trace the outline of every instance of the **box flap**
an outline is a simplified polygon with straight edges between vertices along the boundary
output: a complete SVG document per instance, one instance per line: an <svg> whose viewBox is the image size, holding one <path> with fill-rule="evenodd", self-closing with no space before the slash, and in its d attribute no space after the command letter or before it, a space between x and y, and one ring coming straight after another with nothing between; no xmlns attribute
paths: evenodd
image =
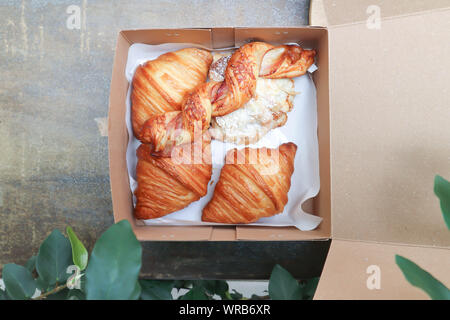
<svg viewBox="0 0 450 320"><path fill-rule="evenodd" d="M142 225L133 228L135 233L138 240L143 241L204 241L211 240L213 229L212 227L204 226L192 226L188 227L178 226L156 226L150 227ZM139 223L142 221L137 221L135 222Z"/></svg>
<svg viewBox="0 0 450 320"><path fill-rule="evenodd" d="M421 290L409 284L395 262L395 255L398 254L411 260L429 272L446 286L450 288L450 274L448 270L450 263L450 249L407 246L333 240L326 261L314 299L428 299L428 295Z"/></svg>
<svg viewBox="0 0 450 320"><path fill-rule="evenodd" d="M211 29L204 29L187 28L183 29L158 29L126 30L120 32L130 43L141 43L155 45L165 43L192 43L202 45L211 48L212 46L212 34Z"/></svg>
<svg viewBox="0 0 450 320"><path fill-rule="evenodd" d="M125 74L126 58L130 44L121 32L119 34L115 54L110 87L108 122L108 138L109 158L110 180L114 217L116 222L126 218L134 228L135 222L134 217L123 214L129 212L132 207L132 201L126 164L126 150L128 142L128 134L125 122L125 102L128 86L128 82L124 75Z"/></svg>
<svg viewBox="0 0 450 320"><path fill-rule="evenodd" d="M332 238L450 247L450 235L444 224L437 199L433 193L433 180L437 173L450 179L450 135L448 94L450 79L450 47L448 43L448 31L450 27L450 10L437 10L422 14L383 20L379 29L368 29L365 23L338 26L329 29L330 53L330 105Z"/></svg>
<svg viewBox="0 0 450 320"><path fill-rule="evenodd" d="M311 0L310 11L310 25L317 26L334 26L361 22L366 23L371 23L375 17L380 17L383 19L426 12L427 11L438 10L450 7L450 2L447 0L426 0L428 1L418 0L351 0L340 1L334 0Z"/></svg>

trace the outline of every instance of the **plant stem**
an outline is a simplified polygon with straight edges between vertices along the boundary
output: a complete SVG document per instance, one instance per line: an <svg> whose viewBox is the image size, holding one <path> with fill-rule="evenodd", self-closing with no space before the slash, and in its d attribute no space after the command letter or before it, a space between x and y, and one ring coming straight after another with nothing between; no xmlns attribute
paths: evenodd
<svg viewBox="0 0 450 320"><path fill-rule="evenodd" d="M44 299L50 295L54 294L66 288L67 288L67 284L62 285L58 286L57 286L53 289L40 295L40 296L34 298L31 300L40 300Z"/></svg>

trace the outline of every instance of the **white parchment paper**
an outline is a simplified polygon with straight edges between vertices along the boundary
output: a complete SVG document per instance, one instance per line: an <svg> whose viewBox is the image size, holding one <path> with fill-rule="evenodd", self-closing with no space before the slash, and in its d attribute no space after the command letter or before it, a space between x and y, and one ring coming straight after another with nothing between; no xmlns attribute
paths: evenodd
<svg viewBox="0 0 450 320"><path fill-rule="evenodd" d="M270 217L261 219L249 225L259 225L279 227L284 226L295 226L299 229L305 231L314 229L321 223L321 218L304 212L300 206L307 200L317 195L320 187L317 127L317 112L316 91L312 76L308 73L303 76L294 79L296 92L301 92L295 97L293 110L288 113L288 121L283 127L272 130L256 143L248 146L255 148L262 147L275 148L286 142L293 142L298 146L294 164L294 172L291 179L291 186L288 196L288 202L283 213ZM201 47L193 44L170 44L156 45L134 44L129 49L125 73L130 85L127 96L126 107L126 123L130 139L127 150L127 164L131 191L135 190L137 186L136 177L136 165L137 161L136 150L141 143L133 136L130 114L130 98L132 78L137 67L149 60L155 59L162 54L188 47ZM220 171L223 165L226 152L233 148L244 148L244 145L239 145L213 140L211 146L213 169L211 178L213 182L209 184L207 195L183 209L160 218L144 220L144 224L153 225L220 225L216 223L201 222L202 210L212 197L215 185L219 179ZM308 71L314 72L317 68L314 64Z"/></svg>

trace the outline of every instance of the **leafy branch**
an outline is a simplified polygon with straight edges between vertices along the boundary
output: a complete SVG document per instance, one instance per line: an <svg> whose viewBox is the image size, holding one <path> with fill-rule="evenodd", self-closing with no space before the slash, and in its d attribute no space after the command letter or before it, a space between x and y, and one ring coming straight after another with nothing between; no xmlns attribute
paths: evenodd
<svg viewBox="0 0 450 320"><path fill-rule="evenodd" d="M429 273L410 260L397 254L395 258L396 263L401 270L407 280L410 284L423 290L434 300L450 300L450 290L443 284ZM437 174L434 181L434 192L439 199L443 217L448 229L450 230L450 182Z"/></svg>
<svg viewBox="0 0 450 320"><path fill-rule="evenodd" d="M312 299L318 278L307 281L299 282L293 278L289 272L278 265L274 267L269 283L269 295L265 296L252 295L249 299L234 290L230 291L228 283L222 280L202 280L192 281L180 280L174 281L138 279L142 261L142 248L140 243L136 238L128 221L124 220L113 225L102 234L95 244L90 257L85 247L71 228L67 227L66 231L67 237L58 230L54 230L42 243L36 256L31 257L24 266L13 264L6 264L3 269L3 279L6 287L5 291L0 289L0 300L9 299L31 299L35 300L52 299L94 299L99 300L112 299L133 300L137 299L148 300L174 300L173 293L178 291L178 299L185 300L212 300L219 299L228 300L267 299ZM183 294L179 294L182 289L188 291Z"/></svg>
<svg viewBox="0 0 450 320"><path fill-rule="evenodd" d="M51 295L55 294L67 288L67 284L65 284L63 285L57 286L53 289L47 292L43 293L36 297L31 298L34 300L42 300L46 298Z"/></svg>
<svg viewBox="0 0 450 320"><path fill-rule="evenodd" d="M301 299L312 299L318 283L318 278L298 282L287 270L276 264L271 274L268 287L268 295L262 296L253 295L247 298L235 290L230 291L228 283L222 280L172 281L138 279L142 261L142 246L136 238L128 221L124 220L112 226L102 234L96 243L90 257L85 247L70 227L66 228L67 238L58 230L54 230L42 243L36 256L32 256L23 267L13 263L3 266L3 279L6 290L0 290L0 300L15 299L119 299L170 300L174 298L172 292L183 289L188 291L177 299L186 300L206 300L221 299L225 300L270 299L296 300ZM412 285L422 289L433 299L443 299L450 300L450 290L436 278L413 262L397 254L396 262L406 278ZM440 201L443 217L448 229L450 229L450 182L436 175L434 190Z"/></svg>

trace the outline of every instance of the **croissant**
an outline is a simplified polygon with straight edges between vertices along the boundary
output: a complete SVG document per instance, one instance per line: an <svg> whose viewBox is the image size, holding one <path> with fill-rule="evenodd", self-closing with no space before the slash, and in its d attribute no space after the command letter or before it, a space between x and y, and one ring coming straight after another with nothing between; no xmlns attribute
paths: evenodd
<svg viewBox="0 0 450 320"><path fill-rule="evenodd" d="M191 144L187 144L174 148L172 153L177 156L167 157L156 157L152 155L152 145L141 144L137 151L138 162L136 168L136 173L138 186L135 191L136 203L134 214L137 219L148 219L157 218L182 209L206 194L208 184L210 180L212 172L210 142L210 136L206 133L201 140Z"/></svg>
<svg viewBox="0 0 450 320"><path fill-rule="evenodd" d="M202 220L208 222L238 224L254 222L263 217L268 217L282 212L288 200L287 195L291 185L291 176L294 170L294 162L297 146L293 143L286 143L275 149L261 148L257 149L245 148L240 150L232 149L226 154L226 162L221 172L219 180L215 188L213 197L203 210Z"/></svg>
<svg viewBox="0 0 450 320"><path fill-rule="evenodd" d="M212 57L211 53L205 50L194 48L187 48L161 55L157 59L147 62L137 68L132 82L131 103L131 113L133 130L136 137L139 139L141 129L145 122L152 116L167 112L180 110L182 101L185 94L193 89L200 84L205 82L210 64L212 63Z"/></svg>
<svg viewBox="0 0 450 320"><path fill-rule="evenodd" d="M183 100L181 110L170 114L162 114L151 117L143 126L140 138L142 142L152 144L156 152L168 152L173 146L191 142L209 128L211 116L221 116L232 112L240 108L252 98L256 89L256 81L259 76L266 78L279 78L302 76L314 62L315 50L304 50L298 46L286 45L275 47L265 42L254 42L241 46L231 57L225 71L224 81L220 82L213 81L199 86Z"/></svg>

